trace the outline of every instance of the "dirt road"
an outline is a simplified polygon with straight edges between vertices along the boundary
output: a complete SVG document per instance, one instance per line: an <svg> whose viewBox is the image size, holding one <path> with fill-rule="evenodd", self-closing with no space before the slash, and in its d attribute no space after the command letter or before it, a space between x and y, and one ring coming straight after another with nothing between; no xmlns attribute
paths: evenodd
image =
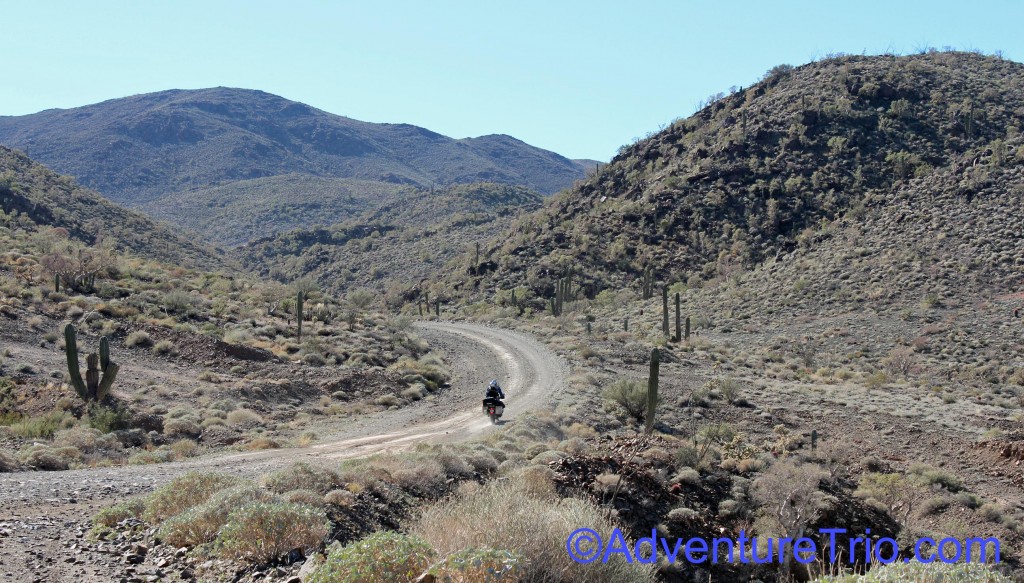
<svg viewBox="0 0 1024 583"><path fill-rule="evenodd" d="M86 469L61 472L24 472L0 475L0 581L103 581L110 580L86 561L78 562L71 545L79 538L83 521L99 508L114 501L149 490L191 470L203 470L254 476L297 461L337 460L405 449L422 442L451 442L463 440L493 429L491 423L479 410L486 383L496 377L509 395L503 423L515 423L516 417L529 410L551 405L565 388L568 366L534 339L520 333L475 324L428 322L416 324L419 334L443 355L454 376L450 387L433 398L408 407L361 417L344 429L309 447L226 454L167 464Z"/></svg>

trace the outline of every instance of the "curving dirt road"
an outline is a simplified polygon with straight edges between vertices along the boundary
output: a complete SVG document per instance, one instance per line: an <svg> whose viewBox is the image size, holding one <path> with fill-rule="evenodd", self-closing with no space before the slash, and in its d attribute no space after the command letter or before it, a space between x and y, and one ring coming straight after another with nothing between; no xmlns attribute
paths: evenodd
<svg viewBox="0 0 1024 583"><path fill-rule="evenodd" d="M443 355L453 375L451 387L428 399L405 408L364 416L320 443L309 447L218 455L165 464L96 468L59 472L23 472L0 475L0 581L15 580L92 580L88 564L59 560L64 545L53 546L63 537L76 538L80 522L111 501L144 492L191 470L204 470L252 476L301 460L335 460L403 450L422 442L452 442L466 439L494 428L479 408L484 390L490 378L497 378L508 396L503 424L512 423L525 411L552 405L565 388L568 367L565 362L529 336L516 332L468 323L424 322L415 324L419 334Z"/></svg>

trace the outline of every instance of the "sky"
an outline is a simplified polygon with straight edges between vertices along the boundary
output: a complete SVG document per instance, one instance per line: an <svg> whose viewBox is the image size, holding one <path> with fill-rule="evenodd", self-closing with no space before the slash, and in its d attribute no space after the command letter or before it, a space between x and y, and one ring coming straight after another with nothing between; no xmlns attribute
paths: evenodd
<svg viewBox="0 0 1024 583"><path fill-rule="evenodd" d="M913 53L929 47L1001 51L1005 58L1024 61L1024 3L1017 0L842 1L685 1L465 0L373 1L145 0L0 0L0 115L21 115L52 108L69 108L125 96L162 90L226 86L263 90L334 113L365 121L415 124L455 138L504 133L572 158L609 160L619 148L693 112L707 96L752 84L777 64L800 65L833 53Z"/></svg>

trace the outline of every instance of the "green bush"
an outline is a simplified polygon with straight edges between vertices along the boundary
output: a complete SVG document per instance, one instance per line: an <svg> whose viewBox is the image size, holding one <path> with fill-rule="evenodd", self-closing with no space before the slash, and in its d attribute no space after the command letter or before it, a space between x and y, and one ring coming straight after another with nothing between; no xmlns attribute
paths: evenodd
<svg viewBox="0 0 1024 583"><path fill-rule="evenodd" d="M100 511L93 517L92 521L95 526L113 527L122 521L128 518L141 518L145 508L145 498L132 498Z"/></svg>
<svg viewBox="0 0 1024 583"><path fill-rule="evenodd" d="M232 511L227 522L220 530L214 542L218 555L230 559L260 564L266 563L298 548L305 550L318 546L330 531L330 524L323 510L304 505L281 502L251 502Z"/></svg>
<svg viewBox="0 0 1024 583"><path fill-rule="evenodd" d="M298 462L286 468L273 473L263 479L264 484L272 491L281 494L295 490L310 490L323 495L341 485L342 481L339 475L334 471L324 468L315 468L304 462Z"/></svg>
<svg viewBox="0 0 1024 583"><path fill-rule="evenodd" d="M155 491L148 499L143 517L148 522L155 524L186 511L207 501L216 493L239 484L241 480L235 477L210 473L190 472L177 478Z"/></svg>
<svg viewBox="0 0 1024 583"><path fill-rule="evenodd" d="M113 431L129 428L132 416L130 411L122 405L111 407L105 406L98 403L91 403L88 410L88 422L89 426L104 433L109 433Z"/></svg>
<svg viewBox="0 0 1024 583"><path fill-rule="evenodd" d="M364 539L332 551L328 556L325 562L310 578L310 583L392 583L412 581L424 572L431 564L436 554L426 542L418 537L392 532L378 532Z"/></svg>
<svg viewBox="0 0 1024 583"><path fill-rule="evenodd" d="M647 388L638 381L631 379L620 379L604 390L601 396L620 405L630 416L639 421L643 419L647 408Z"/></svg>
<svg viewBox="0 0 1024 583"><path fill-rule="evenodd" d="M243 484L216 493L207 501L165 521L159 529L159 538L177 547L189 547L213 541L220 530L227 522L232 510L252 502L269 502L275 498L272 494L254 484Z"/></svg>

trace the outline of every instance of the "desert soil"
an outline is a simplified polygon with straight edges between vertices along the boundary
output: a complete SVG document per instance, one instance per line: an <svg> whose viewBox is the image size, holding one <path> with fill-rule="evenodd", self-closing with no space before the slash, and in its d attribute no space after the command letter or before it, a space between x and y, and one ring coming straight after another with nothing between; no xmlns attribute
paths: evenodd
<svg viewBox="0 0 1024 583"><path fill-rule="evenodd" d="M122 499L148 491L190 470L212 471L254 477L298 461L329 463L342 459L399 451L423 442L454 442L477 436L494 428L478 407L488 380L497 378L509 396L502 424L514 423L518 416L530 410L554 406L565 391L568 364L526 334L467 323L417 323L419 334L443 354L453 376L451 385L430 401L424 400L411 406L360 417L310 447L223 454L166 464L97 468L59 472L23 472L0 475L0 581L23 582L88 582L160 580L160 568L125 564L122 550L111 544L85 544L84 537L89 528L89 517L100 509Z"/></svg>

